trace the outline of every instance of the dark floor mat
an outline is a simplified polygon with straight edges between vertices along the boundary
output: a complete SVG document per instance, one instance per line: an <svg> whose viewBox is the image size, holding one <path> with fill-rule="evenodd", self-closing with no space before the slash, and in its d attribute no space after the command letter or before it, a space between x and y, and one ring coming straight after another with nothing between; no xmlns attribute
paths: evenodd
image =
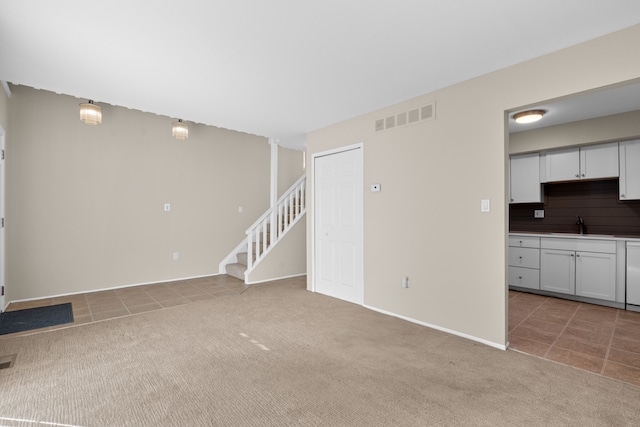
<svg viewBox="0 0 640 427"><path fill-rule="evenodd" d="M7 312L0 314L0 335L48 327L73 322L72 303L65 303L56 305Z"/></svg>

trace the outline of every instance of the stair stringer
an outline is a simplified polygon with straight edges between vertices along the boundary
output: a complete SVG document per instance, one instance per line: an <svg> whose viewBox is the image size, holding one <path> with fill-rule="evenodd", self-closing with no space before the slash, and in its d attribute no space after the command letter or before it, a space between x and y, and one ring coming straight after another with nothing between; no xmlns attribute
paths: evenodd
<svg viewBox="0 0 640 427"><path fill-rule="evenodd" d="M270 246L258 263L254 264L252 270L245 272L245 284L252 284L295 276L305 275L307 266L306 253L306 221L302 220L305 216L304 213L298 216L276 244Z"/></svg>

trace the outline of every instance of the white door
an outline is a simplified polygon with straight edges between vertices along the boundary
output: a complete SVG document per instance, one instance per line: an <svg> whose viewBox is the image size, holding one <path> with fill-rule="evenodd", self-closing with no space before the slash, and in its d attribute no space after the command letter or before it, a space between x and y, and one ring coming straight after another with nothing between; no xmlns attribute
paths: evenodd
<svg viewBox="0 0 640 427"><path fill-rule="evenodd" d="M0 312L4 311L6 302L5 297L6 290L5 287L5 230L4 224L5 212L5 130L0 126L0 207L0 222L1 220L0 229Z"/></svg>
<svg viewBox="0 0 640 427"><path fill-rule="evenodd" d="M363 205L362 148L359 146L343 151L314 156L314 268L314 287L317 292L358 304L363 304Z"/></svg>

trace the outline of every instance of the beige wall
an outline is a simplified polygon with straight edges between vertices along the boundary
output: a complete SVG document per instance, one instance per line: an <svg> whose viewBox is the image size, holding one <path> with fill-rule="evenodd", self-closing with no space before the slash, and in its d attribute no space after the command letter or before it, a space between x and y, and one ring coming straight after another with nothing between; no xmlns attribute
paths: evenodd
<svg viewBox="0 0 640 427"><path fill-rule="evenodd" d="M103 123L96 126L85 125L79 120L78 105L83 100L14 85L10 111L12 138L8 140L12 158L7 167L8 195L7 218L8 282L13 300L26 299L203 275L217 274L219 262L244 238L244 231L269 206L270 147L266 138L190 123L190 138L180 142L171 136L171 118L103 104ZM280 161L280 168L294 167L286 158ZM180 252L180 261L172 261L172 252ZM163 212L164 203L171 203L171 213Z"/></svg>
<svg viewBox="0 0 640 427"><path fill-rule="evenodd" d="M278 154L278 162L288 166L289 167L278 167L278 198L295 183L305 172L302 166L303 155L302 151L295 150L282 147L279 147Z"/></svg>
<svg viewBox="0 0 640 427"><path fill-rule="evenodd" d="M364 258L365 304L500 347L507 343L506 322L507 301L506 272L507 208L506 199L508 140L505 126L506 112L522 106L640 77L640 56L636 54L640 31L640 25L560 51L314 132L308 135L307 158L318 152L360 142L364 143ZM437 116L435 120L380 133L373 133L375 119L436 100ZM309 289L313 284L312 258L313 195L309 199L307 265ZM481 199L491 199L491 213L480 213ZM369 185L375 182L383 184L381 193L368 192ZM411 285L407 290L400 285L402 276L409 276Z"/></svg>
<svg viewBox="0 0 640 427"><path fill-rule="evenodd" d="M509 135L509 148L510 154L515 154L538 151L568 146L582 145L603 142L612 142L640 137L640 110L614 115L549 127L514 133Z"/></svg>

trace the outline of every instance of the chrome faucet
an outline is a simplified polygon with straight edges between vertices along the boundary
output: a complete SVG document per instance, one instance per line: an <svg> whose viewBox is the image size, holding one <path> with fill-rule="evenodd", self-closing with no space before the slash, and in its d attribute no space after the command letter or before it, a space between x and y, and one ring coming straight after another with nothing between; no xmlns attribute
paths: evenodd
<svg viewBox="0 0 640 427"><path fill-rule="evenodd" d="M582 218L579 216L577 216L578 221L577 219L576 225L579 225L579 232L581 235L584 234L585 230L585 226L583 218Z"/></svg>

